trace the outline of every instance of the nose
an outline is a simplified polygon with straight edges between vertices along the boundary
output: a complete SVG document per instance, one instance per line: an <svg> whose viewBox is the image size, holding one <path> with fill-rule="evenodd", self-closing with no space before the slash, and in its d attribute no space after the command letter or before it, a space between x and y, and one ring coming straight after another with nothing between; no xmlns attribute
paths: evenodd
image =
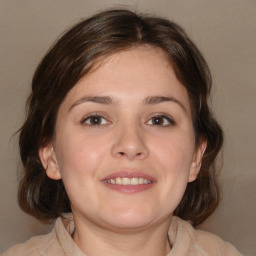
<svg viewBox="0 0 256 256"><path fill-rule="evenodd" d="M118 131L116 131L115 138L112 148L112 155L117 158L125 158L131 161L136 159L140 159L140 160L144 159L148 156L149 152L147 147L145 143L146 141L144 131L138 127L131 127L131 125L123 127L119 127Z"/></svg>

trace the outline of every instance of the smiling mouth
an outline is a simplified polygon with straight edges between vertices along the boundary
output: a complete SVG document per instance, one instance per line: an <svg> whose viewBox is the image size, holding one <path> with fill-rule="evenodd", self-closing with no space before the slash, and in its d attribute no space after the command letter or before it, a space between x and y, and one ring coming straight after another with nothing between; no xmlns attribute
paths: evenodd
<svg viewBox="0 0 256 256"><path fill-rule="evenodd" d="M117 178L113 178L104 180L104 182L108 184L125 185L141 185L151 184L154 182L151 180L140 177L134 177L130 178L126 177L115 177Z"/></svg>
<svg viewBox="0 0 256 256"><path fill-rule="evenodd" d="M103 178L101 181L105 186L117 192L128 194L132 194L148 190L154 186L157 182L155 178L142 172L139 172L135 170L125 170L117 172L116 172L109 175Z"/></svg>

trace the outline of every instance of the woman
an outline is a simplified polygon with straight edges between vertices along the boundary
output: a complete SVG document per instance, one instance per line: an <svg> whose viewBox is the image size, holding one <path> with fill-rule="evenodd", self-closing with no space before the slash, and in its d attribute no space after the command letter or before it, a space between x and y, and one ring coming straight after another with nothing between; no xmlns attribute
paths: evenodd
<svg viewBox="0 0 256 256"><path fill-rule="evenodd" d="M222 130L210 111L207 102L211 87L211 77L206 63L200 52L178 25L165 19L140 15L127 10L110 10L98 14L74 26L59 39L43 59L34 75L31 94L28 100L28 109L27 118L20 132L20 153L24 168L24 174L19 187L19 204L24 211L42 221L51 221L57 219L53 231L49 234L33 238L26 242L10 249L4 255L177 255L241 255L235 248L214 235L192 228L205 220L216 208L219 200L214 163L223 141Z"/></svg>

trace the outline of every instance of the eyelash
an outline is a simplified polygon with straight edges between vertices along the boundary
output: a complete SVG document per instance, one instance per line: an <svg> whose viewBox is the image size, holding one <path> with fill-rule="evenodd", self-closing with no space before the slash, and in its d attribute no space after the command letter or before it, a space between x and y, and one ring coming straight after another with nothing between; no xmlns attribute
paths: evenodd
<svg viewBox="0 0 256 256"><path fill-rule="evenodd" d="M102 116L98 114L92 114L87 116L81 120L81 124L90 125L88 126L94 127L98 127L104 125L106 125L110 123L107 119ZM169 117L165 115L156 115L152 117L146 122L146 123L152 126L166 127L175 125L175 121ZM99 124L92 124L91 122L93 119L94 118L95 118L94 122L95 121L98 119ZM155 123L157 119L161 119L159 123L160 124L153 123L153 119L154 119ZM87 123L88 120L90 123Z"/></svg>

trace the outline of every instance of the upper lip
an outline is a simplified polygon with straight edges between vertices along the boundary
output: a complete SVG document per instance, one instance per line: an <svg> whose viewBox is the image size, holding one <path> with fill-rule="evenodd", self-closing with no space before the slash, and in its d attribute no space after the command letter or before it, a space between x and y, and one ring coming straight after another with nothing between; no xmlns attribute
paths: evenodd
<svg viewBox="0 0 256 256"><path fill-rule="evenodd" d="M114 179L118 177L123 178L127 177L128 178L132 178L136 177L139 178L143 178L151 181L154 182L157 180L150 175L143 173L145 172L130 170L122 170L124 171L120 171L112 173L106 176L102 179L102 181L107 180Z"/></svg>

